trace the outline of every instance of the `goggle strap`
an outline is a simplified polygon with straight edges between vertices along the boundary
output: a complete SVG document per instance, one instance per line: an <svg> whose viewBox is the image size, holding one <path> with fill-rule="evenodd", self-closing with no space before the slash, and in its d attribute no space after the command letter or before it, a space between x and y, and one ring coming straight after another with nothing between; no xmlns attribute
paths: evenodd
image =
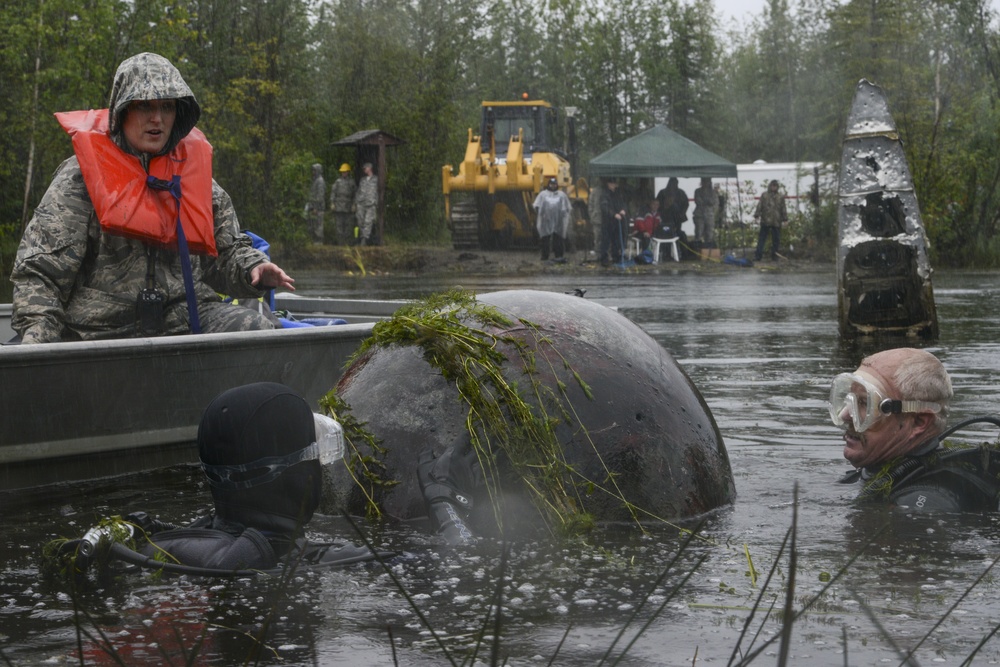
<svg viewBox="0 0 1000 667"><path fill-rule="evenodd" d="M915 400L899 400L886 398L879 405L879 411L883 414L896 414L905 413L928 412L937 413L941 411L940 403Z"/></svg>
<svg viewBox="0 0 1000 667"><path fill-rule="evenodd" d="M206 475L210 484L216 488L232 490L243 490L273 481L286 469L303 461L320 458L318 443L314 442L304 448L285 456L265 457L245 464L229 465L214 465L202 463L202 468ZM265 474L241 481L235 481L230 478L233 474L263 469L270 469Z"/></svg>
<svg viewBox="0 0 1000 667"><path fill-rule="evenodd" d="M915 400L906 400L901 401L902 407L902 412L929 412L937 414L942 411L942 406L936 402L931 402Z"/></svg>

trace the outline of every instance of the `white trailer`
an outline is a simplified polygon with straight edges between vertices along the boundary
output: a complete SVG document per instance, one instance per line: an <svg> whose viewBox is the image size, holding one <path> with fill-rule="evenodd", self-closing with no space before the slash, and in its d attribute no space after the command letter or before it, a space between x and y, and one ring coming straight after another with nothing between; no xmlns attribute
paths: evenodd
<svg viewBox="0 0 1000 667"><path fill-rule="evenodd" d="M778 180L781 190L786 196L789 214L796 210L804 214L810 210L811 203L810 195L814 187L818 187L819 197L836 196L837 173L834 165L818 162L793 162L771 163L758 161L751 164L738 164L736 178L712 178L713 185L718 184L727 195L726 217L730 224L741 222L748 224L753 224L753 213L759 198L771 180ZM694 204L694 192L700 185L700 178L678 178L679 185L689 198L688 220L682 227L684 232L690 236L694 234L693 216ZM667 178L655 178L655 193L659 193L667 184Z"/></svg>

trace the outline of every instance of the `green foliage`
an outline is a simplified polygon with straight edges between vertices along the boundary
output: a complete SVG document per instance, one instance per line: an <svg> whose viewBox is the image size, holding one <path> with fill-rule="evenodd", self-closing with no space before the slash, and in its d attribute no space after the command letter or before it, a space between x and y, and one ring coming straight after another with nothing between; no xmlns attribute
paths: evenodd
<svg viewBox="0 0 1000 667"><path fill-rule="evenodd" d="M58 164L70 154L70 142L51 116L55 111L104 106L117 63L142 49L158 51L176 63L204 106L200 125L215 146L214 175L232 196L243 224L267 236L296 243L309 175L300 168L314 159L325 165L328 178L342 161L356 166L362 155L332 143L362 129L380 128L406 142L388 150L386 235L405 241L440 242L446 238L440 182L441 167L462 157L467 127L477 127L480 100L514 99L524 92L563 107L578 107L579 164L655 123L664 123L732 161L838 161L844 121L857 80L867 77L886 89L902 137L937 262L984 264L994 259L1000 212L1000 114L1000 40L993 10L985 0L930 3L919 0L797 0L771 0L745 31L722 33L711 1L621 0L613 10L578 0L483 2L476 0L162 0L37 0L0 6L0 87L5 96L0 121L0 247L7 267L11 244Z"/></svg>
<svg viewBox="0 0 1000 667"><path fill-rule="evenodd" d="M378 438L365 428L367 422L360 422L353 416L350 406L333 390L320 400L320 406L325 412L338 421L343 429L346 445L350 450L345 457L347 468L355 483L362 491L366 498L366 518L371 521L379 520L383 514L378 501L378 491L390 488L400 483L385 476L385 468L384 459L387 451Z"/></svg>
<svg viewBox="0 0 1000 667"><path fill-rule="evenodd" d="M265 224L259 233L270 239L278 240L291 247L304 246L312 241L308 232L304 205L307 195L307 190L312 178L311 165L319 161L314 155L306 154L290 154L280 161L274 177L274 192L277 211L270 224ZM256 232L257 230L246 222L241 222L242 227Z"/></svg>
<svg viewBox="0 0 1000 667"><path fill-rule="evenodd" d="M91 565L96 565L98 570L103 569L110 559L109 552L111 544L116 543L124 545L131 549L135 548L136 544L133 538L134 526L120 516L115 515L103 519L86 534L96 541L93 553L85 555L81 550L84 540L69 540L65 538L56 538L43 545L41 571L48 576L53 576L68 580L72 580L86 574Z"/></svg>

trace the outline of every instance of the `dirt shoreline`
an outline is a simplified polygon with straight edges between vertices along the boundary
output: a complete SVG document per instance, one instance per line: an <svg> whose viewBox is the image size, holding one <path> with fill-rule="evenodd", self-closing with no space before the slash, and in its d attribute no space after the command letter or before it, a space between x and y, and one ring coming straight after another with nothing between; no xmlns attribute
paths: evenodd
<svg viewBox="0 0 1000 667"><path fill-rule="evenodd" d="M625 269L614 265L605 268L579 251L566 253L566 264L542 263L537 249L511 250L456 250L448 246L416 245L350 246L311 245L297 248L272 247L272 258L288 271L328 269L351 275L434 274L505 275L552 273L570 274L593 273L619 274L623 271L657 273L681 270L707 272L756 270L761 271L811 270L832 266L833 262L806 257L783 256L777 261L751 262L751 267L726 263L717 258L684 260L680 262L664 261L656 265L634 265ZM725 252L737 258L753 259L753 251L737 249Z"/></svg>

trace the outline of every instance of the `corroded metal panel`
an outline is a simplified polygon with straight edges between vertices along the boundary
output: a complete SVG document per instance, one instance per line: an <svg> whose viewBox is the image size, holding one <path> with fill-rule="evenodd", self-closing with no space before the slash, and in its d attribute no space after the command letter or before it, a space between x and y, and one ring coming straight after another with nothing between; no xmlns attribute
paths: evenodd
<svg viewBox="0 0 1000 667"><path fill-rule="evenodd" d="M838 238L838 306L840 331L845 338L861 335L893 335L937 337L938 326L934 302L927 240L904 151L884 92L877 86L863 79L858 85L848 119L842 151L839 187Z"/></svg>

